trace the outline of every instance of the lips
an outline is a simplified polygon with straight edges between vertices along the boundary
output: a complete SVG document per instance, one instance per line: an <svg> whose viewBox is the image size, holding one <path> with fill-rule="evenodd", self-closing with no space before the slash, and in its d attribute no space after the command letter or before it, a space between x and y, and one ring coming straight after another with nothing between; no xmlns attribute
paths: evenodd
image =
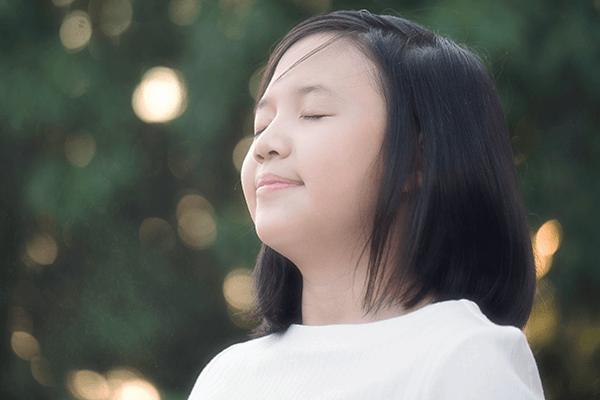
<svg viewBox="0 0 600 400"><path fill-rule="evenodd" d="M257 192L266 193L278 190L301 186L302 184L301 182L289 179L274 174L268 173L260 176L256 185Z"/></svg>

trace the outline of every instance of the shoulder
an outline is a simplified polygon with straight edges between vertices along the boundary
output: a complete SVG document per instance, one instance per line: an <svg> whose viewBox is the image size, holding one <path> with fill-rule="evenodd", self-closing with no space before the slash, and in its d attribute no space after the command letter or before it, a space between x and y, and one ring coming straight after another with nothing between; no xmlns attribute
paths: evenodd
<svg viewBox="0 0 600 400"><path fill-rule="evenodd" d="M526 340L521 330L513 326L501 326L490 321L480 310L476 303L466 299L461 300L454 300L435 303L413 313L407 327L413 332L416 340L420 340L430 344L431 351L443 353L455 347L469 342L478 338L489 345L499 346L503 345L507 346L516 341Z"/></svg>
<svg viewBox="0 0 600 400"><path fill-rule="evenodd" d="M441 327L443 326L452 330L453 328L457 332L464 331L476 328L505 328L507 327L495 324L488 319L481 311L478 305L472 301L465 299L460 300L452 300L431 304L431 312L427 317L434 320L435 325Z"/></svg>
<svg viewBox="0 0 600 400"><path fill-rule="evenodd" d="M238 363L243 360L254 358L256 355L261 354L273 344L279 337L274 334L255 339L248 340L244 342L234 344L228 347L219 353L209 362L200 375L199 379L203 378L203 376L214 374L218 370L225 369L230 369Z"/></svg>
<svg viewBox="0 0 600 400"><path fill-rule="evenodd" d="M227 382L240 378L239 369L247 365L248 360L256 359L278 339L278 335L269 335L257 339L253 339L232 345L223 350L212 359L201 372L189 396L189 400L198 400L208 398L212 396L217 395L227 386Z"/></svg>
<svg viewBox="0 0 600 400"><path fill-rule="evenodd" d="M535 360L523 332L516 327L496 325L487 319L481 312L475 303L465 300L461 300L440 308L440 316L431 324L435 327L427 339L435 341L423 366L428 382L423 382L426 393L425 398L452 399L474 399L478 398L495 399L543 399L543 392ZM447 312L441 313L445 307Z"/></svg>

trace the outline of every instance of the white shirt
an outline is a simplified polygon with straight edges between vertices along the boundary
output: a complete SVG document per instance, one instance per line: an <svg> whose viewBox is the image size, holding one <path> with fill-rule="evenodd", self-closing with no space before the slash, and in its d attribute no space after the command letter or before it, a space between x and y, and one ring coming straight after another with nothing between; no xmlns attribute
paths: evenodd
<svg viewBox="0 0 600 400"><path fill-rule="evenodd" d="M476 304L468 300L458 300L431 304L406 315L370 323L315 326L293 325L283 334L273 334L231 346L216 356L201 373L188 400L296 400L322 399L333 400L377 400L381 399L410 400L438 399L475 400L539 400L544 398L541 382L534 358L523 333L515 327L497 325L489 321L481 312Z"/></svg>

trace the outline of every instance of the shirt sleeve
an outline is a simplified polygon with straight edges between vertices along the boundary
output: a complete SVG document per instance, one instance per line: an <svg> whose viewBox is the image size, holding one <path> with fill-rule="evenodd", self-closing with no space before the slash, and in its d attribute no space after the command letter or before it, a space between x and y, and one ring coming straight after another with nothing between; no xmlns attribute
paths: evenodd
<svg viewBox="0 0 600 400"><path fill-rule="evenodd" d="M457 338L440 344L436 356L428 367L430 379L426 382L424 399L449 400L473 400L477 399L496 400L543 400L544 396L537 366L531 350L523 333L515 327L496 326L466 333Z"/></svg>

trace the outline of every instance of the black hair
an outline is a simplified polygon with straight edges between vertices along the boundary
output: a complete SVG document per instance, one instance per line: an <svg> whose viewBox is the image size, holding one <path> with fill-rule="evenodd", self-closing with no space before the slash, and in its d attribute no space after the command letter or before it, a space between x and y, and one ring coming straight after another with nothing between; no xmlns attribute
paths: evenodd
<svg viewBox="0 0 600 400"><path fill-rule="evenodd" d="M267 64L258 90L257 101L261 100L283 54L296 42L312 34L333 33L350 41L378 66L380 89L387 106L387 124L382 150L383 170L368 248L369 259L364 307L369 312L384 305L398 304L409 309L428 298L438 301L466 298L474 301L488 318L497 324L524 327L531 311L536 284L535 267L529 231L503 110L493 82L479 58L464 47L417 24L399 17L375 14L363 11L340 11L312 17L292 29L274 50ZM253 332L252 337L284 332L292 323L301 323L302 276L293 262L263 243L254 271L256 303L255 315L262 322ZM399 223L403 226L400 244L394 232Z"/></svg>

